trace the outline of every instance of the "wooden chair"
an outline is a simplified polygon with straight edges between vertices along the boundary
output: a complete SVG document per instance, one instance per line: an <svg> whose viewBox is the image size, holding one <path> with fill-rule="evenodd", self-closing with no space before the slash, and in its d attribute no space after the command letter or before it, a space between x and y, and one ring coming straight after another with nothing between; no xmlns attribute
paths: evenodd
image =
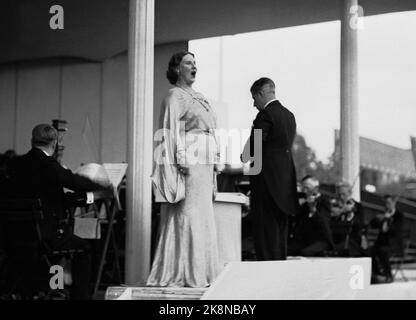
<svg viewBox="0 0 416 320"><path fill-rule="evenodd" d="M412 242L410 238L406 238L404 242L404 249L402 254L395 255L390 258L390 262L392 266L392 270L393 280L397 280L398 273L404 281L408 281L408 279L404 273L403 267L407 265L405 264L416 263L416 243Z"/></svg>
<svg viewBox="0 0 416 320"><path fill-rule="evenodd" d="M397 280L397 276L400 274L402 280L407 281L409 280L404 273L404 267L408 264L412 263L416 263L416 242L411 241L411 233L409 229L404 234L403 242L404 242L403 250L394 254L390 257L390 261L392 273L392 281ZM375 242L377 239L379 232L379 228L371 228L369 225L366 231L366 235L369 247L373 247Z"/></svg>
<svg viewBox="0 0 416 320"><path fill-rule="evenodd" d="M32 290L32 282L26 283L33 271L33 268L39 264L41 258L43 258L41 244L40 222L43 217L43 213L41 207L41 203L39 199L2 199L0 202L0 231L2 238L3 248L6 254L7 275L10 279L7 285L7 294L11 295L16 291L20 291L19 293L25 295L30 293L26 293ZM23 272L14 272L12 270L18 270Z"/></svg>
<svg viewBox="0 0 416 320"><path fill-rule="evenodd" d="M59 261L62 257L71 256L76 253L83 252L83 250L52 250L43 239L40 224L44 217L40 199L0 199L0 233L9 264L18 263L23 264L27 261L31 262L26 265L17 267L23 268L23 273L18 275L18 279L14 279L10 285L8 294L20 289L31 293L40 288L25 288L25 283L21 283L29 277L41 277L34 280L37 286L47 286L50 282L42 283L43 277L47 280L49 276L49 269L55 261ZM65 298L66 292L61 292L47 288L46 300L47 299L58 293L58 298ZM31 268L34 266L39 267L40 274L36 274Z"/></svg>

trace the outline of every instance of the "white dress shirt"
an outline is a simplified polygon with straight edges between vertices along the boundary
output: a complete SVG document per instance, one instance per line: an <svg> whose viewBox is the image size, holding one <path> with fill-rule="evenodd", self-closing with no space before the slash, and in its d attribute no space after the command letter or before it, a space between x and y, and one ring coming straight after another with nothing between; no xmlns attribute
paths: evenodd
<svg viewBox="0 0 416 320"><path fill-rule="evenodd" d="M273 99L269 101L265 104L264 109L270 104L273 102L279 100L275 98L276 99Z"/></svg>

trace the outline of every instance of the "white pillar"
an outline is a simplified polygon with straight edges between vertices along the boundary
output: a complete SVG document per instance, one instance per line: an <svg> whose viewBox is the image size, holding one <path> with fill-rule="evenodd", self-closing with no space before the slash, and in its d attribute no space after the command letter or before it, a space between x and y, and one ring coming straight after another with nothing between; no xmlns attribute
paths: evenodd
<svg viewBox="0 0 416 320"><path fill-rule="evenodd" d="M125 281L127 285L144 285L149 272L150 262L151 226L151 182L150 177L152 168L153 122L153 79L154 57L154 0L130 0L129 17L129 33L128 62L129 81L127 154L128 164L126 203L126 212L127 216L126 227L126 244L125 263L126 277Z"/></svg>
<svg viewBox="0 0 416 320"><path fill-rule="evenodd" d="M219 69L218 76L219 74L218 83L218 101L219 103L223 103L224 98L223 93L223 89L224 83L223 78L224 80L224 71L223 73L224 67L224 36L220 36L222 37L219 37L219 57L218 55L219 61L219 66L218 71Z"/></svg>
<svg viewBox="0 0 416 320"><path fill-rule="evenodd" d="M341 128L340 132L341 152L341 179L353 185L353 196L356 200L360 200L360 187L359 166L360 166L358 122L358 84L357 43L357 28L358 0L344 0L343 3L341 26Z"/></svg>

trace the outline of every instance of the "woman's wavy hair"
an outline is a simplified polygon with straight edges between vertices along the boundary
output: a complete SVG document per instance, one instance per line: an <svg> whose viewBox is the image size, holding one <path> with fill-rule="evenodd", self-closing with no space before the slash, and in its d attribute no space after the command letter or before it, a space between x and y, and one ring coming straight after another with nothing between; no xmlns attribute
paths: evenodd
<svg viewBox="0 0 416 320"><path fill-rule="evenodd" d="M177 69L179 66L181 62L183 57L188 54L193 55L191 56L195 57L193 53L186 51L181 51L179 52L174 54L171 58L168 65L168 69L166 73L166 76L170 83L174 85L178 80L178 73Z"/></svg>

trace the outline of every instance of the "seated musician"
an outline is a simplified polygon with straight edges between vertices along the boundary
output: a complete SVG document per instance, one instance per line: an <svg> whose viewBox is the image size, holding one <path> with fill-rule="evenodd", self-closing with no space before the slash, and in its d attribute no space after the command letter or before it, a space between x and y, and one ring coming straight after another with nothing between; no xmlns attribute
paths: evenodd
<svg viewBox="0 0 416 320"><path fill-rule="evenodd" d="M396 205L397 199L390 195L386 195L384 198L385 204L385 213L377 216L373 219L370 222L371 227L379 229L379 233L374 245L371 250L373 273L373 279L380 275L386 276L386 282L391 282L393 279L389 259L394 254L402 254L404 249L403 246L403 237L404 217L402 213L396 209Z"/></svg>
<svg viewBox="0 0 416 320"><path fill-rule="evenodd" d="M288 255L315 256L322 256L327 251L333 251L333 242L330 227L330 205L328 200L319 193L319 182L315 177L307 175L303 178L301 182L304 199L301 205L299 214L293 219L291 236L288 242Z"/></svg>
<svg viewBox="0 0 416 320"><path fill-rule="evenodd" d="M83 253L75 254L72 261L72 273L73 283L71 287L71 299L88 299L90 296L88 288L90 279L91 260L88 242L72 234L69 227L65 222L67 202L68 198L64 192L64 188L79 192L86 192L101 189L112 189L107 185L100 185L84 177L74 174L70 170L63 168L53 156L56 149L59 134L55 128L47 124L41 124L34 127L31 140L32 148L29 152L22 156L14 159L10 165L10 176L7 182L6 195L11 198L40 198L42 203L44 218L40 227L43 238L52 250L84 249Z"/></svg>
<svg viewBox="0 0 416 320"><path fill-rule="evenodd" d="M356 201L352 198L352 189L350 185L344 182L339 184L337 187L337 198L332 201L331 206L331 218L330 223L335 249L336 255L340 256L353 257L366 256L365 252L361 245L363 233L363 216L360 203Z"/></svg>

